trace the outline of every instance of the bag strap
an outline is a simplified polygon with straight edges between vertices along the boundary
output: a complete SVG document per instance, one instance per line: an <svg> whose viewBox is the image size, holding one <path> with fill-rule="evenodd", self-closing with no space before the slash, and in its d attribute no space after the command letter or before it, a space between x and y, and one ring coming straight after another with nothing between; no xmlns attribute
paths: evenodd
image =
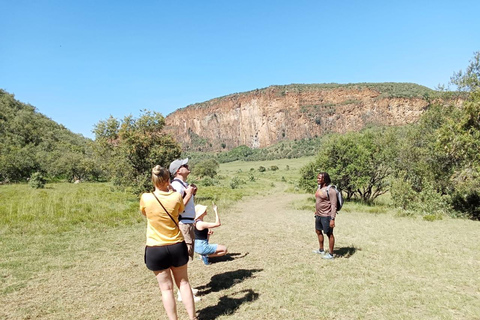
<svg viewBox="0 0 480 320"><path fill-rule="evenodd" d="M178 229L179 229L179 227L177 223L167 210L160 201L154 193L153 191L152 194L155 198L165 211L171 219L175 224Z"/></svg>
<svg viewBox="0 0 480 320"><path fill-rule="evenodd" d="M174 181L180 182L183 186L185 188L189 187L187 186L189 185L185 182L177 178L175 178L171 181L173 182Z"/></svg>
<svg viewBox="0 0 480 320"><path fill-rule="evenodd" d="M326 191L327 195L327 199L330 200L329 197L329 190L331 186L331 184L327 186L327 190Z"/></svg>

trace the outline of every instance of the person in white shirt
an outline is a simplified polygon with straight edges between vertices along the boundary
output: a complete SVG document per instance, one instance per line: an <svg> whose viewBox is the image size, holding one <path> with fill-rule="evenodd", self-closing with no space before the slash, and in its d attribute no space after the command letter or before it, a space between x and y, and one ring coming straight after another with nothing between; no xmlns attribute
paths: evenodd
<svg viewBox="0 0 480 320"><path fill-rule="evenodd" d="M191 171L189 169L188 162L188 158L185 159L178 159L172 162L169 167L169 172L173 178L171 185L175 191L179 193L183 198L185 209L179 216L179 227L183 235L187 247L190 260L193 260L194 252L194 242L195 238L194 231L195 209L194 199L198 188L194 184L189 185L187 182L187 178ZM196 302L200 301L200 297L193 296L195 301ZM192 288L193 294L195 295L198 290ZM178 300L181 301L181 295L178 295Z"/></svg>

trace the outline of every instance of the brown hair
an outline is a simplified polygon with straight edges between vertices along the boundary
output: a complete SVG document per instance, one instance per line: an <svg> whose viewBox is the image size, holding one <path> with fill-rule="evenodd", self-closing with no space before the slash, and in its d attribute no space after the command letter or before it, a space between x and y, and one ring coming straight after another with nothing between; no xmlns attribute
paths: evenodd
<svg viewBox="0 0 480 320"><path fill-rule="evenodd" d="M160 187L165 184L165 182L169 183L170 179L170 175L168 169L165 168L159 165L156 165L152 170L152 184L156 187Z"/></svg>

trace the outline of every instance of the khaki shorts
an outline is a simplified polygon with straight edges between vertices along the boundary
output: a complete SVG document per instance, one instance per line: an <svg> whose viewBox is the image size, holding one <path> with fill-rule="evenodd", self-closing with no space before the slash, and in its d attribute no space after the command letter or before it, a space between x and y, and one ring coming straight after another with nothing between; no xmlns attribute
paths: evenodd
<svg viewBox="0 0 480 320"><path fill-rule="evenodd" d="M184 239L188 249L188 256L189 254L191 260L193 260L194 252L194 241L195 237L194 232L194 224L187 224L179 223L179 227L184 237Z"/></svg>

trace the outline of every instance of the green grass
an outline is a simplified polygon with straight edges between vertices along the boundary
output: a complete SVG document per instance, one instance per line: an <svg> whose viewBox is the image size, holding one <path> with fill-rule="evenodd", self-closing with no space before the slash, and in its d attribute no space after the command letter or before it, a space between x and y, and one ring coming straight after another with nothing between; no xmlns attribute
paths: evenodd
<svg viewBox="0 0 480 320"><path fill-rule="evenodd" d="M210 205L212 199L216 200L223 223L212 236L212 242L226 244L230 255L217 259L208 267L195 259L189 266L189 277L203 299L196 306L201 319L480 319L480 280L478 276L480 256L478 222L451 218L428 221L414 215L402 217L385 205L367 206L357 203L346 203L337 217L335 259L328 262L310 252L318 246L313 227L314 197L294 190L299 168L309 159L294 159L268 162L234 162L220 165L218 185L198 188L198 202ZM39 191L20 185L0 186L2 230L0 241L0 319L166 319L155 277L143 265L143 252L145 237L145 222L138 212L138 199L124 193L112 191L108 184L56 184ZM93 215L71 209L65 198L75 198L76 207L86 208L88 203L95 203ZM230 189L230 181L235 177L247 181L235 189ZM49 205L66 211L59 213L40 214ZM38 206L16 204L33 195ZM89 218L63 230L62 224L78 221L78 214ZM32 220L26 219L22 208L35 211ZM280 170L257 172L260 165L266 168L276 165ZM178 304L180 319L187 319L183 304ZM254 168L255 181L249 181L250 168ZM43 227L27 227L31 222ZM118 222L111 215L118 212ZM4 216L5 212L11 212L8 220Z"/></svg>
<svg viewBox="0 0 480 320"><path fill-rule="evenodd" d="M32 189L27 184L22 184L0 187L0 221L1 227L0 234L36 234L41 233L45 234L58 233L74 230L79 227L89 228L110 227L121 225L137 223L142 219L135 213L138 208L138 198L127 193L114 191L108 183L86 183L78 184L58 183L56 184L47 184L45 189Z"/></svg>

